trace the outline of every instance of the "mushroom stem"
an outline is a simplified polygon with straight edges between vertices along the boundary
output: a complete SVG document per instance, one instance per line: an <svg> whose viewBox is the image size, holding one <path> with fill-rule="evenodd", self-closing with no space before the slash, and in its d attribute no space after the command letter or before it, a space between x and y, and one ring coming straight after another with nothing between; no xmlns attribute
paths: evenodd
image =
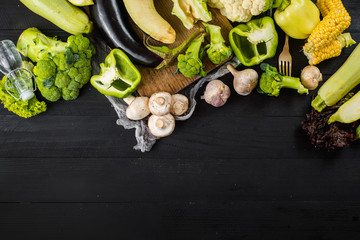
<svg viewBox="0 0 360 240"><path fill-rule="evenodd" d="M157 128L161 129L164 128L165 124L164 120L160 119L158 119L155 124Z"/></svg>
<svg viewBox="0 0 360 240"><path fill-rule="evenodd" d="M165 101L165 98L163 97L159 97L155 100L156 102L156 103L160 105L164 105Z"/></svg>

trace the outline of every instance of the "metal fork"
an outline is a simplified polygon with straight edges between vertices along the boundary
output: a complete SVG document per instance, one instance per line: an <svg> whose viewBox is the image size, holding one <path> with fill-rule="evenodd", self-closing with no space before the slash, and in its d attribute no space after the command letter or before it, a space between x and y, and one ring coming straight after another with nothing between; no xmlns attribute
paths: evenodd
<svg viewBox="0 0 360 240"><path fill-rule="evenodd" d="M279 64L279 71L283 74L289 76L291 76L292 63L292 59L291 55L289 51L289 39L288 35L286 35L285 42L283 49L283 50L279 56L278 62Z"/></svg>

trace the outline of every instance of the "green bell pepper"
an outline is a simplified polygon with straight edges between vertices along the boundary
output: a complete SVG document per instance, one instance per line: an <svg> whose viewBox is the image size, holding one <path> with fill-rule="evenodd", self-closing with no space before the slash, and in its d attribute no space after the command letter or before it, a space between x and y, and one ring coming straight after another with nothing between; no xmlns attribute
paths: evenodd
<svg viewBox="0 0 360 240"><path fill-rule="evenodd" d="M245 24L240 24L234 28L230 31L229 36L230 44L235 54L242 64L246 66L251 66L259 64L265 60L274 57L276 53L278 42L278 35L276 31L274 22L272 18L266 16L262 18L252 20Z"/></svg>
<svg viewBox="0 0 360 240"><path fill-rule="evenodd" d="M91 78L91 84L101 93L105 95L112 96L120 98L125 98L132 94L136 89L141 80L141 74L128 57L124 52L118 49L113 49L110 53L105 59L104 63L100 64L101 69L99 75L96 75Z"/></svg>

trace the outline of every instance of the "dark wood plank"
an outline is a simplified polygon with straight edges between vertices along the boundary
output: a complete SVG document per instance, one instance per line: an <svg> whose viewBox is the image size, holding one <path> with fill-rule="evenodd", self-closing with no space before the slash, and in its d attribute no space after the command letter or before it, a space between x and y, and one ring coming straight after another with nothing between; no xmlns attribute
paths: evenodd
<svg viewBox="0 0 360 240"><path fill-rule="evenodd" d="M157 203L162 202L191 201L200 202L208 199L215 202L260 201L268 202L273 201L360 201L360 194L358 190L360 165L358 159L351 158L333 159L326 158L290 159L201 159L195 160L191 158L172 159L144 158L96 158L85 157L81 158L0 158L0 203L13 202L49 202L53 203L62 202L147 202Z"/></svg>
<svg viewBox="0 0 360 240"><path fill-rule="evenodd" d="M143 157L172 159L177 158L193 158L197 159L218 158L311 158L315 156L322 157L339 158L343 157L358 158L360 153L355 150L359 144L355 143L352 147L329 154L325 151L317 151L309 144L308 140L300 128L300 123L304 117L270 117L259 115L248 117L227 115L225 107L222 111L203 113L200 117L197 113L193 118L185 122L178 122L176 129L172 137L161 139L151 152L143 154L137 151L131 150L135 142L133 130L126 131L121 127L115 125L117 116L86 116L82 117L72 116L49 116L45 114L26 120L20 119L16 116L1 116L0 121L0 157L53 157L57 158L72 157ZM266 126L260 127L265 122Z"/></svg>
<svg viewBox="0 0 360 240"><path fill-rule="evenodd" d="M340 239L357 240L359 235L359 219L360 209L359 202L346 201L341 203L335 202L298 202L294 201L264 202L259 201L249 202L215 202L210 199L199 202L190 200L185 202L180 201L176 202L144 203L140 202L92 204L87 203L75 204L71 203L61 204L0 204L0 229L3 237L10 240L28 238L61 240L66 239L110 239L114 238L135 239L173 239L177 240L188 239L243 239L256 240L301 239L314 240L319 239L336 240Z"/></svg>

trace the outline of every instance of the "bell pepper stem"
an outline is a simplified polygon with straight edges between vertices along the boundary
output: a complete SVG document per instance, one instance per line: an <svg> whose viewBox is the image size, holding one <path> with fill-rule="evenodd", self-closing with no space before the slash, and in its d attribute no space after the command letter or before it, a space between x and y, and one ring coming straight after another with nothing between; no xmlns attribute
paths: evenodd
<svg viewBox="0 0 360 240"><path fill-rule="evenodd" d="M277 8L281 5L282 1L283 0L273 0L272 8Z"/></svg>
<svg viewBox="0 0 360 240"><path fill-rule="evenodd" d="M277 9L280 11L284 11L291 3L291 0L282 0L281 4L280 5Z"/></svg>

